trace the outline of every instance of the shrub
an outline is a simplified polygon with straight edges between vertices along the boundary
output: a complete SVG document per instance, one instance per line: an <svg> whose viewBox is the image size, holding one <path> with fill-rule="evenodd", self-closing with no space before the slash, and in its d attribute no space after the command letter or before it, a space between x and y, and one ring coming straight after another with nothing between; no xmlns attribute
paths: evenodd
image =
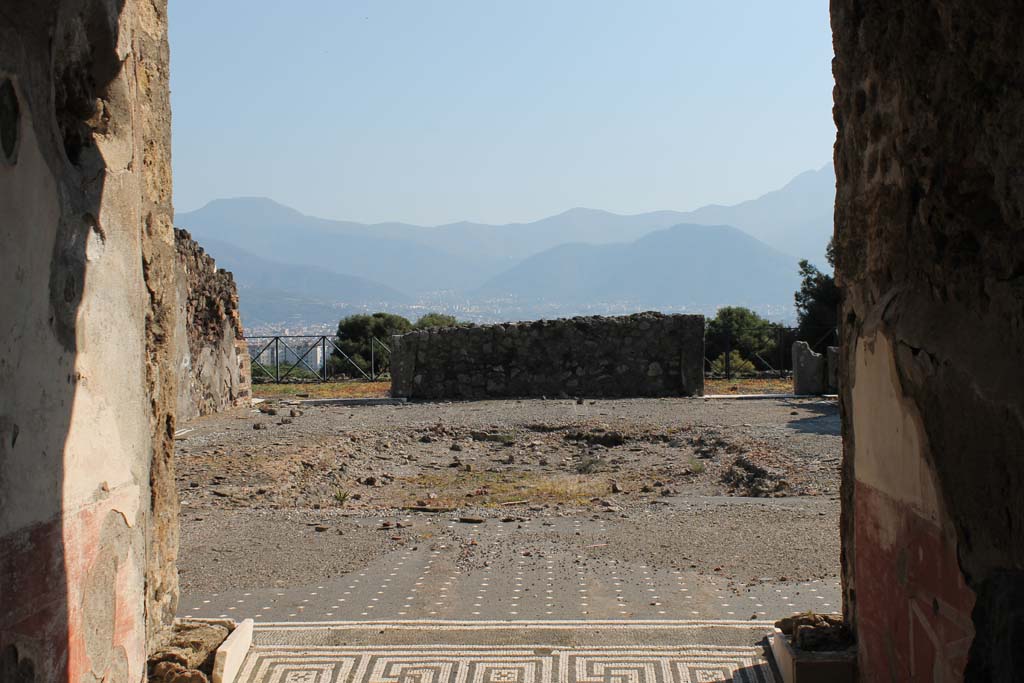
<svg viewBox="0 0 1024 683"><path fill-rule="evenodd" d="M730 364L730 370L732 374L745 373L751 373L756 371L755 365L751 362L743 358L738 351L734 350L729 354ZM726 355L722 352L711 364L712 372L716 374L725 374L726 370Z"/></svg>
<svg viewBox="0 0 1024 683"><path fill-rule="evenodd" d="M453 316L435 312L431 312L420 317L413 326L416 330L434 327L440 328L457 326L459 324L457 319Z"/></svg>

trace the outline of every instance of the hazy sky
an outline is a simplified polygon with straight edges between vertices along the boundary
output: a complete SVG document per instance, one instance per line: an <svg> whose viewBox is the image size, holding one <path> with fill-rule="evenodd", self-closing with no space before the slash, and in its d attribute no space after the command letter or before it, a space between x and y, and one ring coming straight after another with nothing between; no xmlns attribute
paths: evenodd
<svg viewBox="0 0 1024 683"><path fill-rule="evenodd" d="M831 117L831 42L827 0L743 0L171 0L170 5L175 203L178 211L191 210L219 197L266 196L313 215L370 222L394 220L431 224L459 220L494 222L532 220L579 205L629 214L660 209L688 210L707 203L734 203L776 188L798 173L828 163L835 133Z"/></svg>

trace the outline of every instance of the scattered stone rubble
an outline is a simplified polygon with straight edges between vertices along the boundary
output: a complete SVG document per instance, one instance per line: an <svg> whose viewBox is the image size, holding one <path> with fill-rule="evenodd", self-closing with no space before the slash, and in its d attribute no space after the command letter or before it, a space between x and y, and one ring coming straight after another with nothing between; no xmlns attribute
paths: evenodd
<svg viewBox="0 0 1024 683"><path fill-rule="evenodd" d="M234 623L227 620L206 621L192 620L180 620L175 623L170 639L165 645L150 657L148 665L149 673L149 683L209 683L212 679L215 656L217 650L234 628Z"/></svg>
<svg viewBox="0 0 1024 683"><path fill-rule="evenodd" d="M747 456L740 456L734 460L723 475L722 481L729 486L729 494L753 497L780 497L789 495L790 487L783 477L781 472L761 466L755 463Z"/></svg>
<svg viewBox="0 0 1024 683"><path fill-rule="evenodd" d="M820 614L812 612L805 612L779 620L775 624L796 648L809 652L833 652L845 650L854 645L853 635L840 614Z"/></svg>
<svg viewBox="0 0 1024 683"><path fill-rule="evenodd" d="M533 402L549 414L548 419L468 424L458 418L422 420L433 412L426 406L373 408L417 417L397 426L389 421L379 427L352 422L359 410L315 407L302 411L273 401L224 419L222 431L213 438L194 434L179 443L178 476L184 504L234 508L368 509L429 507L455 509L465 504L499 505L525 500L537 504L592 504L612 492L623 498L616 505L655 499L683 491L755 497L834 494L838 457L795 456L791 441L776 432L744 428L726 431L718 428L615 418L614 403L604 402L588 407L593 416L576 418L564 411L569 401ZM496 418L503 415L502 402L483 404ZM796 411L779 411L788 420Z"/></svg>

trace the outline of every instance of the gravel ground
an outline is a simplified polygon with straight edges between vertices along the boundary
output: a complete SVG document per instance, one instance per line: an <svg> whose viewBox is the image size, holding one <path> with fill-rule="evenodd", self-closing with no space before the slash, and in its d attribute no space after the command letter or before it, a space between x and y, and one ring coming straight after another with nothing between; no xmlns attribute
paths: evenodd
<svg viewBox="0 0 1024 683"><path fill-rule="evenodd" d="M346 518L339 512L300 510L230 510L214 508L182 512L182 552L178 562L182 591L186 593L214 593L232 588L248 590L313 584L326 576L339 576L355 570L382 556L399 545L370 525Z"/></svg>
<svg viewBox="0 0 1024 683"><path fill-rule="evenodd" d="M588 551L589 561L619 563L642 560L650 566L683 569L741 585L838 577L838 476L841 444L836 403L817 400L638 399L614 401L530 400L364 407L300 407L279 403L261 406L266 412L240 410L181 424L176 465L182 498L181 580L185 593L306 585L358 569L395 549L447 543L460 549L459 562L469 568L502 565L526 553L538 557L574 542L573 536L601 523L604 540ZM486 520L470 538L460 518ZM583 521L577 532L561 531L560 518ZM510 531L494 542L487 531L499 525Z"/></svg>

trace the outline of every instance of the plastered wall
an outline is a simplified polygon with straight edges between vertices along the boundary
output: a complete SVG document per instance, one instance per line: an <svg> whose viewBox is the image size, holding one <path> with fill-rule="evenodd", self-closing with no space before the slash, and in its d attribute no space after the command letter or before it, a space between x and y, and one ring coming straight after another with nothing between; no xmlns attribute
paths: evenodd
<svg viewBox="0 0 1024 683"><path fill-rule="evenodd" d="M0 241L0 372L0 681L141 681L147 651L161 637L176 608L177 509L171 460L175 385L170 346L174 309L166 8L161 0L14 0L0 8Z"/></svg>
<svg viewBox="0 0 1024 683"><path fill-rule="evenodd" d="M1024 151L1024 90L1019 86L1024 67L1024 10L1019 3L956 0L833 0L837 194L836 213L837 277L844 294L841 315L841 397L845 448L842 528L846 612L857 631L861 677L867 681L1019 681L1024 655L1024 368L1024 180L1020 169Z"/></svg>

